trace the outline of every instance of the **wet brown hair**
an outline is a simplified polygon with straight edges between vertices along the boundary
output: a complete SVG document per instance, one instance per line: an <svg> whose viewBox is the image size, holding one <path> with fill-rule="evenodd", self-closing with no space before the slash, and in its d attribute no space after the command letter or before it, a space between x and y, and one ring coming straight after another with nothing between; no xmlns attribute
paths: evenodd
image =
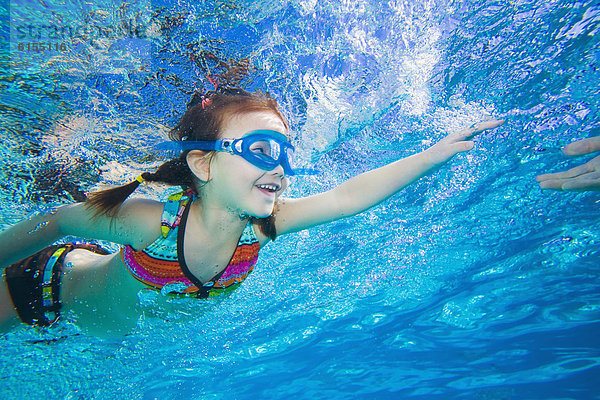
<svg viewBox="0 0 600 400"><path fill-rule="evenodd" d="M239 89L224 88L219 91L209 92L203 95L197 94L191 100L186 111L177 125L168 133L171 140L211 141L219 139L221 131L228 120L233 116L256 112L271 112L278 116L288 129L286 120L279 110L276 101L267 94L258 92L252 93ZM196 180L187 163L186 158L188 151L184 151L179 156L164 163L154 172L145 172L140 174L145 182L156 182L178 186L198 192L196 185ZM89 207L96 209L96 214L115 216L123 202L136 190L140 183L137 179L128 184L101 191L90 193L86 201ZM276 235L274 210L270 216L265 218L250 218L257 223L263 234L271 239L275 240Z"/></svg>

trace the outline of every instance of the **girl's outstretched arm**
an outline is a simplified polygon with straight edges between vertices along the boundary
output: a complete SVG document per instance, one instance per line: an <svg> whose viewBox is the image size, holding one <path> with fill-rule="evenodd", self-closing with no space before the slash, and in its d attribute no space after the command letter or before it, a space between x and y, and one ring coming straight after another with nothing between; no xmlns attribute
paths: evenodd
<svg viewBox="0 0 600 400"><path fill-rule="evenodd" d="M132 199L124 202L115 218L105 215L95 216L95 212L84 203L80 203L59 207L55 212L40 214L16 224L0 233L0 268L3 268L28 256L33 254L65 236L73 236L90 239L106 240L122 244L128 244L136 248L143 248L145 244L149 244L160 235L160 220L162 212L162 203L146 200Z"/></svg>
<svg viewBox="0 0 600 400"><path fill-rule="evenodd" d="M450 134L427 150L354 177L331 190L305 198L280 200L275 223L278 235L289 233L357 214L369 208L378 204L447 161L457 153L472 150L473 142L467 140L480 132L498 127L503 124L504 120L492 120L475 124L469 128Z"/></svg>

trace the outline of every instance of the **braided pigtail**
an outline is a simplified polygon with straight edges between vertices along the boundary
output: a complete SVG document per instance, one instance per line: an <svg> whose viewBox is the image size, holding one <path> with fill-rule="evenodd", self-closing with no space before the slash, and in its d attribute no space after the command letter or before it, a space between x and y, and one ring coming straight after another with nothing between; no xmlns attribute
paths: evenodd
<svg viewBox="0 0 600 400"><path fill-rule="evenodd" d="M180 186L193 189L194 185L193 175L187 163L186 156L187 158L187 152L182 152L178 158L170 160L161 165L154 173L150 173L146 172L141 175L146 182L157 182L175 186Z"/></svg>
<svg viewBox="0 0 600 400"><path fill-rule="evenodd" d="M114 217L117 213L120 206L139 186L143 182L157 182L172 185L177 185L188 188L194 188L193 175L188 166L186 160L187 153L182 153L178 158L170 160L161 165L154 173L144 172L133 181L127 184L89 194L86 202L89 207L96 209L96 215L108 215Z"/></svg>

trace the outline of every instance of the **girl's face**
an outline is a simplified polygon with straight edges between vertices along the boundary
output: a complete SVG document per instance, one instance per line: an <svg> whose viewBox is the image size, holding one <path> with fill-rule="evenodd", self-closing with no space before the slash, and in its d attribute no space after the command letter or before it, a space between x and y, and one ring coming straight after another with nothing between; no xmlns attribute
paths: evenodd
<svg viewBox="0 0 600 400"><path fill-rule="evenodd" d="M272 170L266 171L253 165L240 156L222 152L217 152L213 158L210 168L211 180L206 188L210 185L211 193L215 195L221 204L225 204L227 208L239 214L243 213L260 218L269 216L272 212L276 199L287 187L288 181L285 177L283 168L280 164ZM226 122L220 135L222 139L235 139L242 138L247 132L264 129L277 131L287 136L287 130L283 122L275 113L266 112L253 112L233 116Z"/></svg>

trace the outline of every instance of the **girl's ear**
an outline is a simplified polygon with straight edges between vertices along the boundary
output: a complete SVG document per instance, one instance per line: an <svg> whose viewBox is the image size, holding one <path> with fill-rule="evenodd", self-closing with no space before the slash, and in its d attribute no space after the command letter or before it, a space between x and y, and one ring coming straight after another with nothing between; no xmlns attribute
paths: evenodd
<svg viewBox="0 0 600 400"><path fill-rule="evenodd" d="M192 150L186 155L186 160L190 169L195 176L201 181L206 182L210 180L210 163L212 158L211 156L212 152L203 151L199 150Z"/></svg>

